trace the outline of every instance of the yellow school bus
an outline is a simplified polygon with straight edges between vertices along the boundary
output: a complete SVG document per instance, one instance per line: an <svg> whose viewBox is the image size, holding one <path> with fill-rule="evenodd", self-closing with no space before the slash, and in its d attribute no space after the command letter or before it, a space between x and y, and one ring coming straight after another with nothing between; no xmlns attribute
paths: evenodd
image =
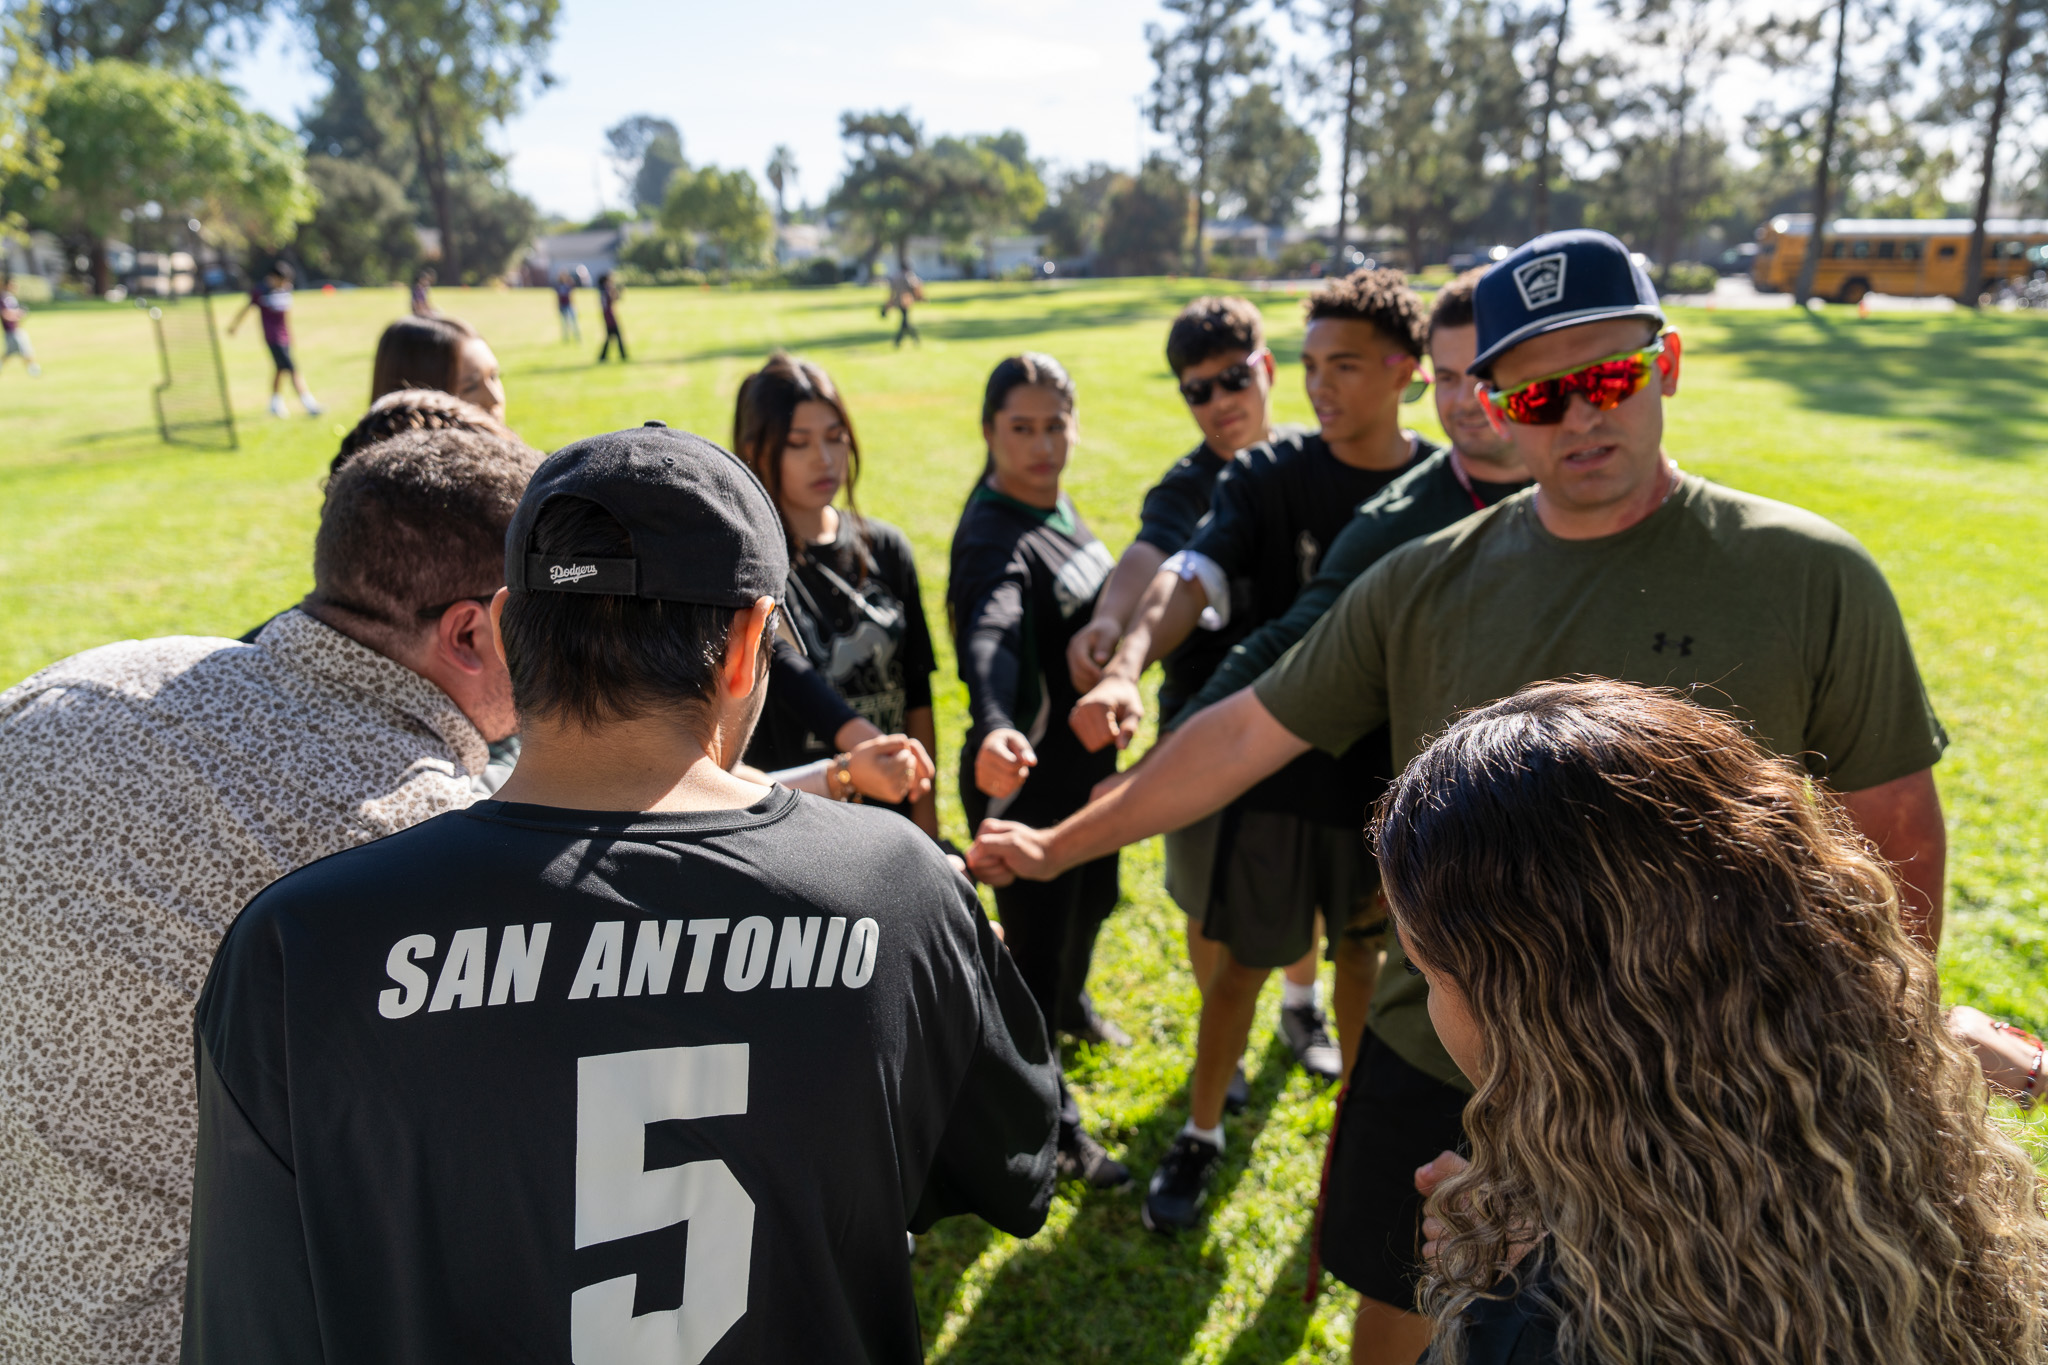
<svg viewBox="0 0 2048 1365"><path fill-rule="evenodd" d="M1813 288L1818 296L1853 304L1872 292L1902 296L1959 296L1963 290L1966 260L1973 224L1969 219L1836 219L1828 225ZM1757 230L1758 252L1752 263L1752 279L1760 292L1790 292L1795 286L1812 232L1811 214L1777 215ZM1983 280L1986 289L2007 278L2025 278L2034 267L2027 259L2028 250L2048 244L2048 219L1987 219Z"/></svg>

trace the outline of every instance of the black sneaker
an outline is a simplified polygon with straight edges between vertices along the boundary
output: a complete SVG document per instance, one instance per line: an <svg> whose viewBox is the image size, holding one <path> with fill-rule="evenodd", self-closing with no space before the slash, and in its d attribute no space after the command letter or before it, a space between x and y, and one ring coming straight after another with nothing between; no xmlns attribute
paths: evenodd
<svg viewBox="0 0 2048 1365"><path fill-rule="evenodd" d="M1072 1020L1061 1030L1077 1042L1123 1048L1131 1045L1132 1040L1126 1032L1097 1012L1091 997L1084 994L1078 1003L1081 1013L1078 1020Z"/></svg>
<svg viewBox="0 0 2048 1365"><path fill-rule="evenodd" d="M1110 1156L1102 1145L1084 1131L1076 1129L1070 1134L1062 1132L1057 1158L1057 1175L1062 1180L1079 1179L1094 1189L1109 1190L1121 1188L1129 1183L1131 1178L1128 1168Z"/></svg>
<svg viewBox="0 0 2048 1365"><path fill-rule="evenodd" d="M1329 1037L1323 1012L1317 1006L1306 1005L1281 1009L1281 1032L1298 1062L1309 1075L1325 1081L1335 1081L1342 1076L1342 1058L1339 1050Z"/></svg>
<svg viewBox="0 0 2048 1365"><path fill-rule="evenodd" d="M1227 1089L1224 1104L1225 1111L1232 1114L1242 1113L1248 1106L1250 1098L1248 1082L1240 1064L1235 1071Z"/></svg>
<svg viewBox="0 0 2048 1365"><path fill-rule="evenodd" d="M1157 1232L1181 1231L1195 1225L1223 1155L1219 1147L1185 1132L1178 1135L1151 1179L1141 1215L1145 1228Z"/></svg>

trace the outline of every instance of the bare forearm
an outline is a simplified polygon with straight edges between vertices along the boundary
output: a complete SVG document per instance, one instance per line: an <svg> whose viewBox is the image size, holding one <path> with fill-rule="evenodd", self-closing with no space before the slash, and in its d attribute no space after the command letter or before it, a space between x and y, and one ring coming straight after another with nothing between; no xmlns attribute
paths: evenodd
<svg viewBox="0 0 2048 1365"><path fill-rule="evenodd" d="M1092 619L1112 621L1121 635L1133 617L1166 556L1157 547L1142 541L1132 543L1122 555L1098 599Z"/></svg>
<svg viewBox="0 0 2048 1365"><path fill-rule="evenodd" d="M921 707L909 711L905 719L906 733L919 742L935 763L937 752L935 725L932 708ZM912 808L912 821L929 837L937 839L939 835L935 788L914 800Z"/></svg>
<svg viewBox="0 0 2048 1365"><path fill-rule="evenodd" d="M1946 830L1931 768L1861 791L1843 793L1840 799L1858 828L1892 866L1901 898L1902 919L1907 932L1932 954L1938 947L1943 925L1946 855Z"/></svg>
<svg viewBox="0 0 2048 1365"><path fill-rule="evenodd" d="M1049 852L1062 867L1072 867L1147 837L1184 826L1215 811L1311 747L1280 724L1249 689L1208 710L1159 745L1120 787L1067 818L1048 835Z"/></svg>
<svg viewBox="0 0 2048 1365"><path fill-rule="evenodd" d="M1196 627L1208 597L1198 581L1183 581L1177 575L1163 572L1155 575L1126 631L1123 640L1105 672L1135 681L1151 663L1158 661L1178 647Z"/></svg>

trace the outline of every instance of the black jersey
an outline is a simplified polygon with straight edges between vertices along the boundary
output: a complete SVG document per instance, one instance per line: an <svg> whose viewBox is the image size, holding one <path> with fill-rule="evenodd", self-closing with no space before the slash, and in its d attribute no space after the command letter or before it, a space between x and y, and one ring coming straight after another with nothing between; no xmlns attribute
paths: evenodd
<svg viewBox="0 0 2048 1365"><path fill-rule="evenodd" d="M909 542L896 527L869 519L859 539L843 519L844 536L830 544L809 546L792 567L782 605L796 646L775 651L768 697L746 755L746 762L767 772L797 766L831 755L838 723L827 730L818 729L819 712L795 682L804 668L835 691L853 714L869 720L885 734L904 733L908 712L932 706L931 675L936 666Z"/></svg>
<svg viewBox="0 0 2048 1365"><path fill-rule="evenodd" d="M1058 1074L1036 1007L970 891L929 840L892 815L777 789L744 811L612 814L486 802L301 869L252 900L224 941L196 1011L201 1118L185 1333L186 1362L568 1362L919 1361L921 1353L904 1232L968 1211L1020 1236L1041 1226L1052 1190Z"/></svg>
<svg viewBox="0 0 2048 1365"><path fill-rule="evenodd" d="M974 759L984 738L995 729L1014 729L1029 737L1039 761L1014 799L986 812L1032 823L1062 818L1085 802L1091 786L1115 771L1117 752L1113 745L1090 754L1073 734L1067 716L1079 698L1064 657L1069 640L1086 622L1115 562L1062 493L1054 510L1035 508L982 485L970 497L952 543L947 601L955 630L960 676L969 689L970 726L962 754L962 794L971 818L979 820L984 802L973 782Z"/></svg>
<svg viewBox="0 0 2048 1365"><path fill-rule="evenodd" d="M1323 553L1361 506L1438 446L1418 436L1413 439L1410 462L1390 470L1359 469L1336 458L1319 434L1292 431L1238 453L1217 481L1209 515L1186 548L1217 563L1231 583L1230 626L1247 631L1285 613L1298 593L1315 578ZM1367 736L1339 759L1311 750L1239 798L1244 808L1285 811L1322 823L1353 829L1362 828L1365 806L1392 777L1390 738L1384 731Z"/></svg>

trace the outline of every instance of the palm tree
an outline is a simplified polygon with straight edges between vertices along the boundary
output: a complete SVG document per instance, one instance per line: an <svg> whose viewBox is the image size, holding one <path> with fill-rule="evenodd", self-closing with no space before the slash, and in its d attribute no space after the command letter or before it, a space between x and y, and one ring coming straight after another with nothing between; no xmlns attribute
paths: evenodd
<svg viewBox="0 0 2048 1365"><path fill-rule="evenodd" d="M794 183L798 176L797 162L793 150L785 144L778 144L773 150L766 167L766 177L774 192L777 203L777 219L779 223L787 223L786 188Z"/></svg>

